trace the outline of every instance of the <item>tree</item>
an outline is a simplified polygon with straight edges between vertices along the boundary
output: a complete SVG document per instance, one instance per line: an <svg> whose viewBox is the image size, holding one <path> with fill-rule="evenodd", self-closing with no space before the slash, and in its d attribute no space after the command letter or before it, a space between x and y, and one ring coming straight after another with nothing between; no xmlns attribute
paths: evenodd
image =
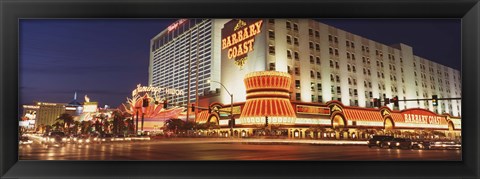
<svg viewBox="0 0 480 179"><path fill-rule="evenodd" d="M171 131L175 131L175 133L178 133L178 130L182 130L185 122L180 119L170 119L166 121L165 124L166 129Z"/></svg>
<svg viewBox="0 0 480 179"><path fill-rule="evenodd" d="M118 110L117 110L112 113L113 121L113 133L116 134L123 133L125 126L124 120L125 118L124 113Z"/></svg>
<svg viewBox="0 0 480 179"><path fill-rule="evenodd" d="M61 128L62 130L62 128L64 125L58 121L54 123L53 126L56 131L59 131Z"/></svg>
<svg viewBox="0 0 480 179"><path fill-rule="evenodd" d="M57 119L58 121L62 121L63 123L64 128L64 132L69 133L70 133L70 125L74 122L73 118L70 114L66 113L64 113L60 115Z"/></svg>

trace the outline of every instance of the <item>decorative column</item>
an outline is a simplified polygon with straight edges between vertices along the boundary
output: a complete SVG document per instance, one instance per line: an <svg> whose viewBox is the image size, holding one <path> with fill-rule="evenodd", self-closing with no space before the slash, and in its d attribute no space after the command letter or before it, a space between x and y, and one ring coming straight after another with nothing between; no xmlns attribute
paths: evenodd
<svg viewBox="0 0 480 179"><path fill-rule="evenodd" d="M291 75L285 72L271 71L261 71L259 72L255 72L249 73L245 76L244 81L246 88L246 102L242 111L240 118L242 125L261 125L266 124L266 117L268 117L268 125L274 124L293 125L295 122L296 117L295 112L290 102L290 95Z"/></svg>

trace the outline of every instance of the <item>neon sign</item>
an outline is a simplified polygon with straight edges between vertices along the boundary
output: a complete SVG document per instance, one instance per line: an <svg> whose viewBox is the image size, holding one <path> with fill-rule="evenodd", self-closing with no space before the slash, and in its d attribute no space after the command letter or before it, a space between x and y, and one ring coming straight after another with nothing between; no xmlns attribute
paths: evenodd
<svg viewBox="0 0 480 179"><path fill-rule="evenodd" d="M443 117L427 115L408 114L407 114L404 114L404 118L406 123L413 123L430 124L441 124L441 119L442 121Z"/></svg>
<svg viewBox="0 0 480 179"><path fill-rule="evenodd" d="M170 94L180 96L184 95L184 91L173 88L154 87L152 86L142 86L139 84L138 84L136 89L132 91L132 96L135 96L139 94L137 93L146 92L151 92L155 94L157 94L162 93L162 92L166 94Z"/></svg>
<svg viewBox="0 0 480 179"><path fill-rule="evenodd" d="M261 28L264 20L257 21L249 25L244 21L238 19L238 21L234 28L234 32L222 39L222 50L228 49L227 54L228 59L234 59L236 65L242 68L245 63L247 58L246 54L254 50L253 45L255 41L255 36L261 33Z"/></svg>
<svg viewBox="0 0 480 179"><path fill-rule="evenodd" d="M167 30L168 28L168 32L169 32L176 29L178 26L182 24L186 21L188 20L186 19L182 19L178 20L178 21L174 23L169 26L168 26Z"/></svg>

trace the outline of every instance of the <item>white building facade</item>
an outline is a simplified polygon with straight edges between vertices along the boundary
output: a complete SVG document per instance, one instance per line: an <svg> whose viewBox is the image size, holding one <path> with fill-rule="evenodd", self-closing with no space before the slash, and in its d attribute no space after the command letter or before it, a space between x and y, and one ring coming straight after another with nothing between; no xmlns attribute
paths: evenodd
<svg viewBox="0 0 480 179"><path fill-rule="evenodd" d="M286 72L292 74L292 87L291 100L316 103L325 103L332 100L337 100L348 106L373 107L372 98L386 99L398 96L399 100L408 99L430 99L434 94L440 98L461 98L461 76L460 71L414 55L411 47L404 44L399 44L388 46L310 19L271 19L243 20L252 23L262 21L259 31L254 37L253 48L245 55L249 56L241 68L228 55L228 49L222 49L221 39L231 34L221 34L225 22L237 23L238 19L233 20L204 20L188 29L184 22L183 27L187 30L180 30L180 25L172 33L166 29L151 41L152 47L150 66L150 85L157 86L173 87L186 90L188 62L188 51L192 54L191 69L195 72L196 32L196 27L200 27L200 62L199 89L200 93L205 89L213 90L221 87L215 83L209 84L205 81L209 79L222 82L225 86L234 96L234 102L244 102L246 94L243 82L244 74L255 71L266 71L270 70ZM433 106L431 100L407 101L400 101L398 109L417 108L422 108L439 113L448 113L454 116L461 116L461 100L439 100L438 106ZM219 103L230 104L230 97L222 88ZM193 99L195 92L195 79L190 82ZM185 95L180 101L187 101ZM234 32L232 27L227 33ZM389 108L393 108L393 104L388 104ZM190 47L189 39L193 39Z"/></svg>

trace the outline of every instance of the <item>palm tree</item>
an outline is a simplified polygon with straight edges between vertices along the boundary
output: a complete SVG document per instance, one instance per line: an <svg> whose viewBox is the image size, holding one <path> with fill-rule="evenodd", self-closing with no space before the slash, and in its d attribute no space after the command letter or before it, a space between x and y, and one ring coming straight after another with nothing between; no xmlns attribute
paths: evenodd
<svg viewBox="0 0 480 179"><path fill-rule="evenodd" d="M64 126L64 132L69 133L70 133L70 125L74 122L73 118L70 114L66 113L64 113L62 114L56 119L63 122Z"/></svg>
<svg viewBox="0 0 480 179"><path fill-rule="evenodd" d="M53 124L54 129L58 131L62 126L65 126L63 124L58 121Z"/></svg>

